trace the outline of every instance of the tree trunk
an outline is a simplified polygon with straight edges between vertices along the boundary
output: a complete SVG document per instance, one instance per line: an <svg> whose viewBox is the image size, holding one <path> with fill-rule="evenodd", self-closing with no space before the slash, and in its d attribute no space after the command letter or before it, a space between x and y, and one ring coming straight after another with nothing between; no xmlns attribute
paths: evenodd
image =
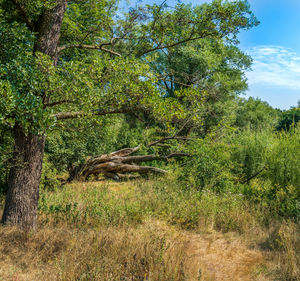
<svg viewBox="0 0 300 281"><path fill-rule="evenodd" d="M5 207L3 215L2 222L6 224L17 225L29 229L35 228L37 219L37 210L39 195L39 186L42 168L42 161L44 152L45 136L38 136L31 134L25 135L22 128L16 126L14 130L15 143L12 167L9 174L8 185L8 191L6 197Z"/></svg>
<svg viewBox="0 0 300 281"><path fill-rule="evenodd" d="M136 163L148 162L156 160L167 160L171 158L178 157L191 156L187 154L180 152L170 154L166 156L153 155L141 155L131 156L131 154L137 152L141 146L139 146L132 148L127 148L123 149L107 154L100 155L95 157L90 158L89 157L85 163L78 167L72 167L69 172L69 177L67 181L69 182L73 180L87 180L90 175L99 176L97 175L102 174L106 177L111 178L118 180L121 178L125 178L126 174L130 173L147 174L151 173L162 174L168 173L165 170L151 166L140 166ZM153 146L159 142L153 142L148 146Z"/></svg>
<svg viewBox="0 0 300 281"><path fill-rule="evenodd" d="M39 187L42 169L42 164L44 152L45 136L41 136L30 133L25 133L22 127L16 124L14 131L15 143L13 164L9 174L8 187L8 191L6 196L5 207L1 223L13 225L17 225L25 229L31 229L35 228L37 220L37 211L39 195ZM56 52L59 41L61 27L63 18L66 8L67 0L56 0L57 5L53 8L45 9L39 20L33 28L38 32L33 52L41 52L51 57L55 66L58 58ZM43 98L43 102L47 103L51 100L47 93Z"/></svg>

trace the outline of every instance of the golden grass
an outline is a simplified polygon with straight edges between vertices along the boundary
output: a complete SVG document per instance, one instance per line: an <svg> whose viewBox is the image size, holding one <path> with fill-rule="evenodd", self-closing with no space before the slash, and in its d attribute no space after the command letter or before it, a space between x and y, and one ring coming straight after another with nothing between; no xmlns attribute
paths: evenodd
<svg viewBox="0 0 300 281"><path fill-rule="evenodd" d="M262 263L263 259L262 254L254 250L250 250L238 240L226 237L221 234L212 234L203 236L178 230L158 221L148 221L140 227L123 229L109 228L92 229L83 231L70 229L66 226L62 228L41 227L34 233L25 233L15 228L5 227L0 227L0 251L1 255L0 264L0 280L36 281L34 280L179 280L251 280L254 268Z"/></svg>
<svg viewBox="0 0 300 281"><path fill-rule="evenodd" d="M1 254L0 269L0 280L26 280L30 281L39 280L128 280L142 280L151 274L151 280L180 280L180 263L184 261L184 253L180 245L174 246L172 241L167 242L163 233L158 234L156 230L148 227L133 229L102 228L82 231L70 230L66 227L58 229L42 228L32 234L27 234L13 228L0 227L0 250ZM171 258L165 258L164 253L168 251Z"/></svg>
<svg viewBox="0 0 300 281"><path fill-rule="evenodd" d="M167 213L163 216L159 213L157 217L152 212L148 217L144 215L141 223L125 219L128 223L122 223L122 210L118 225L87 220L85 224L73 225L71 220L61 218L58 223L55 219L56 213L41 213L38 230L32 233L26 233L11 227L0 226L0 281L22 281L59 280L64 281L89 280L174 281L188 280L213 281L231 280L236 281L262 281L273 280L300 281L300 275L300 245L299 226L292 222L275 222L268 227L259 226L255 217L249 210L240 208L218 213L209 217L207 212L198 213L198 227L191 231L182 229L183 224L171 225L165 220ZM65 199L78 201L80 210L85 208L84 204L90 204L102 198L101 204L115 204L140 200L153 200L150 205L155 205L156 195L154 190L149 190L151 183L136 182L118 183L108 182L100 184L96 182L84 183L74 183L56 193L67 193L62 197L45 198L60 205ZM97 188L107 190L101 195L94 193ZM128 216L137 216L137 214L130 212ZM231 223L231 228L227 227L226 222ZM172 208L164 212L173 212ZM177 204L171 201L167 204ZM137 209L137 213L144 209ZM187 218L189 213L184 214ZM171 218L175 215L170 213ZM113 215L115 210L111 209Z"/></svg>

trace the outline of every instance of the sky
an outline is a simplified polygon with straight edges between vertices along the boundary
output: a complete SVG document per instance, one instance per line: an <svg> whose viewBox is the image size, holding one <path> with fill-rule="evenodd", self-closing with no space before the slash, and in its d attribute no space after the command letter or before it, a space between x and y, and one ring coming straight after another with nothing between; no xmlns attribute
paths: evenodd
<svg viewBox="0 0 300 281"><path fill-rule="evenodd" d="M274 107L282 109L288 109L292 106L296 106L300 96L300 18L299 14L300 10L300 0L248 0L252 10L260 22L260 25L250 30L240 33L241 49L252 56L253 60L252 71L247 73L249 89L246 96L254 96L266 101Z"/></svg>
<svg viewBox="0 0 300 281"><path fill-rule="evenodd" d="M268 102L272 107L283 109L288 109L292 106L296 106L300 98L300 0L248 0L252 10L260 22L260 25L251 29L246 31L242 31L239 37L240 43L239 47L253 58L252 71L247 72L249 90L245 93L245 97L252 96ZM186 4L191 3L194 5L201 4L205 2L211 2L211 0L181 0L181 2ZM144 3L162 3L158 0L148 0L140 2ZM167 0L168 5L174 5L177 0Z"/></svg>

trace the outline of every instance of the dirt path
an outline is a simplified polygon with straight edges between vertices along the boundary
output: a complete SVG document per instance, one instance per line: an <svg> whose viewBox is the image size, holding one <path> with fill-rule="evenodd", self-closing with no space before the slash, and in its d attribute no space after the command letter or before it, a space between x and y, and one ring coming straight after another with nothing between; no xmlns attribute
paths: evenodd
<svg viewBox="0 0 300 281"><path fill-rule="evenodd" d="M167 232L173 238L173 245L170 250L171 257L173 252L178 252L178 248L183 248L185 259L182 271L182 275L189 281L236 281L266 281L265 277L258 275L258 268L264 264L264 257L261 251L250 249L246 246L236 234L232 233L224 234L216 232L205 234L198 234L177 229L162 222L156 221L152 227L156 227L157 231Z"/></svg>
<svg viewBox="0 0 300 281"><path fill-rule="evenodd" d="M240 281L254 280L254 275L255 270L263 261L263 257L261 253L257 251L249 249L238 240L231 240L223 235L221 234L196 235L190 234L186 236L188 242L186 251L188 259L186 265L187 276L189 276L190 280L221 280L219 281L232 280Z"/></svg>
<svg viewBox="0 0 300 281"><path fill-rule="evenodd" d="M215 232L203 234L198 234L191 232L184 231L168 225L160 221L153 221L149 222L149 226L153 223L156 230L159 231L172 233L174 235L174 247L179 247L179 245L184 248L186 259L184 266L184 274L188 281L198 280L205 281L252 281L264 281L269 280L258 274L258 270L265 262L265 258L262 252L258 250L250 249L242 239L237 234L231 233L224 234L219 232ZM122 184L112 183L109 186L112 191L118 192L126 190L131 186Z"/></svg>

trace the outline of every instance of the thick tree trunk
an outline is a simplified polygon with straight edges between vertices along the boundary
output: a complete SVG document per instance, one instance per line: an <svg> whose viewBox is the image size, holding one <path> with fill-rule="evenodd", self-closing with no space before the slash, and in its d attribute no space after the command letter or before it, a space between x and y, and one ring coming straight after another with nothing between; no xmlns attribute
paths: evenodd
<svg viewBox="0 0 300 281"><path fill-rule="evenodd" d="M16 125L14 129L15 139L14 158L8 181L8 190L6 198L5 207L2 219L2 223L6 224L17 225L25 229L31 229L35 228L37 220L37 211L39 195L39 187L41 175L45 141L45 136L41 136L30 133L25 134L24 130L20 126ZM52 57L54 66L58 60L56 51L59 41L61 27L63 18L66 8L67 0L57 0L57 5L53 8L49 9L45 9L39 20L33 28L38 33L34 48L34 52L41 52ZM46 95L42 98L44 103L50 102L50 96Z"/></svg>
<svg viewBox="0 0 300 281"><path fill-rule="evenodd" d="M21 127L16 126L14 130L15 140L15 144L12 167L10 171L8 182L8 191L6 197L5 207L2 220L4 224L18 225L24 228L32 229L36 226L37 216L37 210L39 195L39 186L41 175L43 154L44 152L45 136L38 136L31 134L25 135Z"/></svg>

